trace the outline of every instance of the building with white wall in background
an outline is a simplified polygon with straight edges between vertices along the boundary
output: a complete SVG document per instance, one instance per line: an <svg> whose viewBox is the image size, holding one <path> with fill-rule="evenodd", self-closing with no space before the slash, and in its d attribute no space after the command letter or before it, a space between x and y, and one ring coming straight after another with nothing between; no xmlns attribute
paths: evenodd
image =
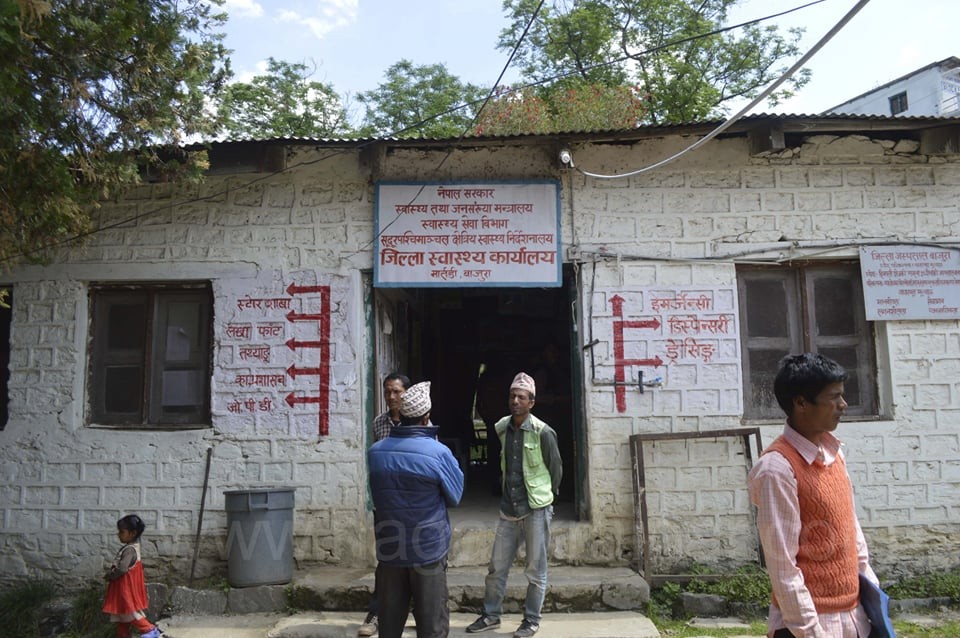
<svg viewBox="0 0 960 638"><path fill-rule="evenodd" d="M932 63L827 110L827 114L850 114L908 116L955 116L960 114L960 58L950 57L943 60Z"/></svg>

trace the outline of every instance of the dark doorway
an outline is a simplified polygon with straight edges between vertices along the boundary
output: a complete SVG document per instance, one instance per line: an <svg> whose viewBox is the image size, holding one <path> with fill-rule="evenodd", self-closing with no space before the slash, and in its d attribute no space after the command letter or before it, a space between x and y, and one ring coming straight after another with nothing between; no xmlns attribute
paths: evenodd
<svg viewBox="0 0 960 638"><path fill-rule="evenodd" d="M563 288L455 288L402 289L408 320L391 320L391 343L404 342L403 352L388 355L411 375L412 381L428 380L432 381L432 421L440 427L440 438L456 452L467 474L465 502L496 504L499 493L499 442L493 431L493 424L508 413L509 384L519 370L532 375L538 388L533 413L556 430L565 471L555 515L573 519L581 468L577 468L577 448L582 445L580 397L574 390L582 385L574 379L571 352L572 323L570 277L565 275ZM375 312L381 317L386 307L396 316L397 289L377 290ZM379 333L374 341L382 349L384 340ZM398 334L400 325L407 334Z"/></svg>
<svg viewBox="0 0 960 638"><path fill-rule="evenodd" d="M11 348L10 342L12 318L12 289L0 286L0 308L0 430L4 429L8 421L9 413L9 367Z"/></svg>

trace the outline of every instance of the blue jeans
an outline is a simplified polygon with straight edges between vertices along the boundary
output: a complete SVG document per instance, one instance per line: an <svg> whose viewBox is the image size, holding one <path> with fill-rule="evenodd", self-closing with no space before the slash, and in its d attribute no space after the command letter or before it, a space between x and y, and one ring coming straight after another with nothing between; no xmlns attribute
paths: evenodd
<svg viewBox="0 0 960 638"><path fill-rule="evenodd" d="M525 544L526 558L525 573L528 583L523 613L524 619L539 625L547 586L548 548L553 505L533 510L529 516L517 521L500 519L497 526L492 553L485 582L484 614L494 618L500 618L509 570L517 554L522 539Z"/></svg>

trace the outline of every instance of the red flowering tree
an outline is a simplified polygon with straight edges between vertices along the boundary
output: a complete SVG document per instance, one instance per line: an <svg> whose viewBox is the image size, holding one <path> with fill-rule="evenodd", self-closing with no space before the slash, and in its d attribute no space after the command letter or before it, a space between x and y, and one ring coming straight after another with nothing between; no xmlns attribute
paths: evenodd
<svg viewBox="0 0 960 638"><path fill-rule="evenodd" d="M635 127L642 121L646 112L646 99L635 86L607 86L599 84L581 84L542 90L527 88L510 88L500 91L480 112L475 130L477 135L510 135L532 133L580 132L584 131L617 130Z"/></svg>

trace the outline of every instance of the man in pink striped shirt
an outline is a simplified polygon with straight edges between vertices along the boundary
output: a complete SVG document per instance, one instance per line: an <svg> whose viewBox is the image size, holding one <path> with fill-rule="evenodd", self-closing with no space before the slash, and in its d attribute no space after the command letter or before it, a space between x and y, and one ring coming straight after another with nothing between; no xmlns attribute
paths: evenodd
<svg viewBox="0 0 960 638"><path fill-rule="evenodd" d="M768 620L768 636L774 638L868 638L871 626L858 598L858 572L877 584L877 578L870 566L866 543L856 516L852 490L839 440L833 434L847 405L843 396L847 372L836 362L819 354L806 353L784 357L774 383L774 393L787 418L783 434L767 447L747 477L751 501L757 508L757 522L773 593Z"/></svg>

